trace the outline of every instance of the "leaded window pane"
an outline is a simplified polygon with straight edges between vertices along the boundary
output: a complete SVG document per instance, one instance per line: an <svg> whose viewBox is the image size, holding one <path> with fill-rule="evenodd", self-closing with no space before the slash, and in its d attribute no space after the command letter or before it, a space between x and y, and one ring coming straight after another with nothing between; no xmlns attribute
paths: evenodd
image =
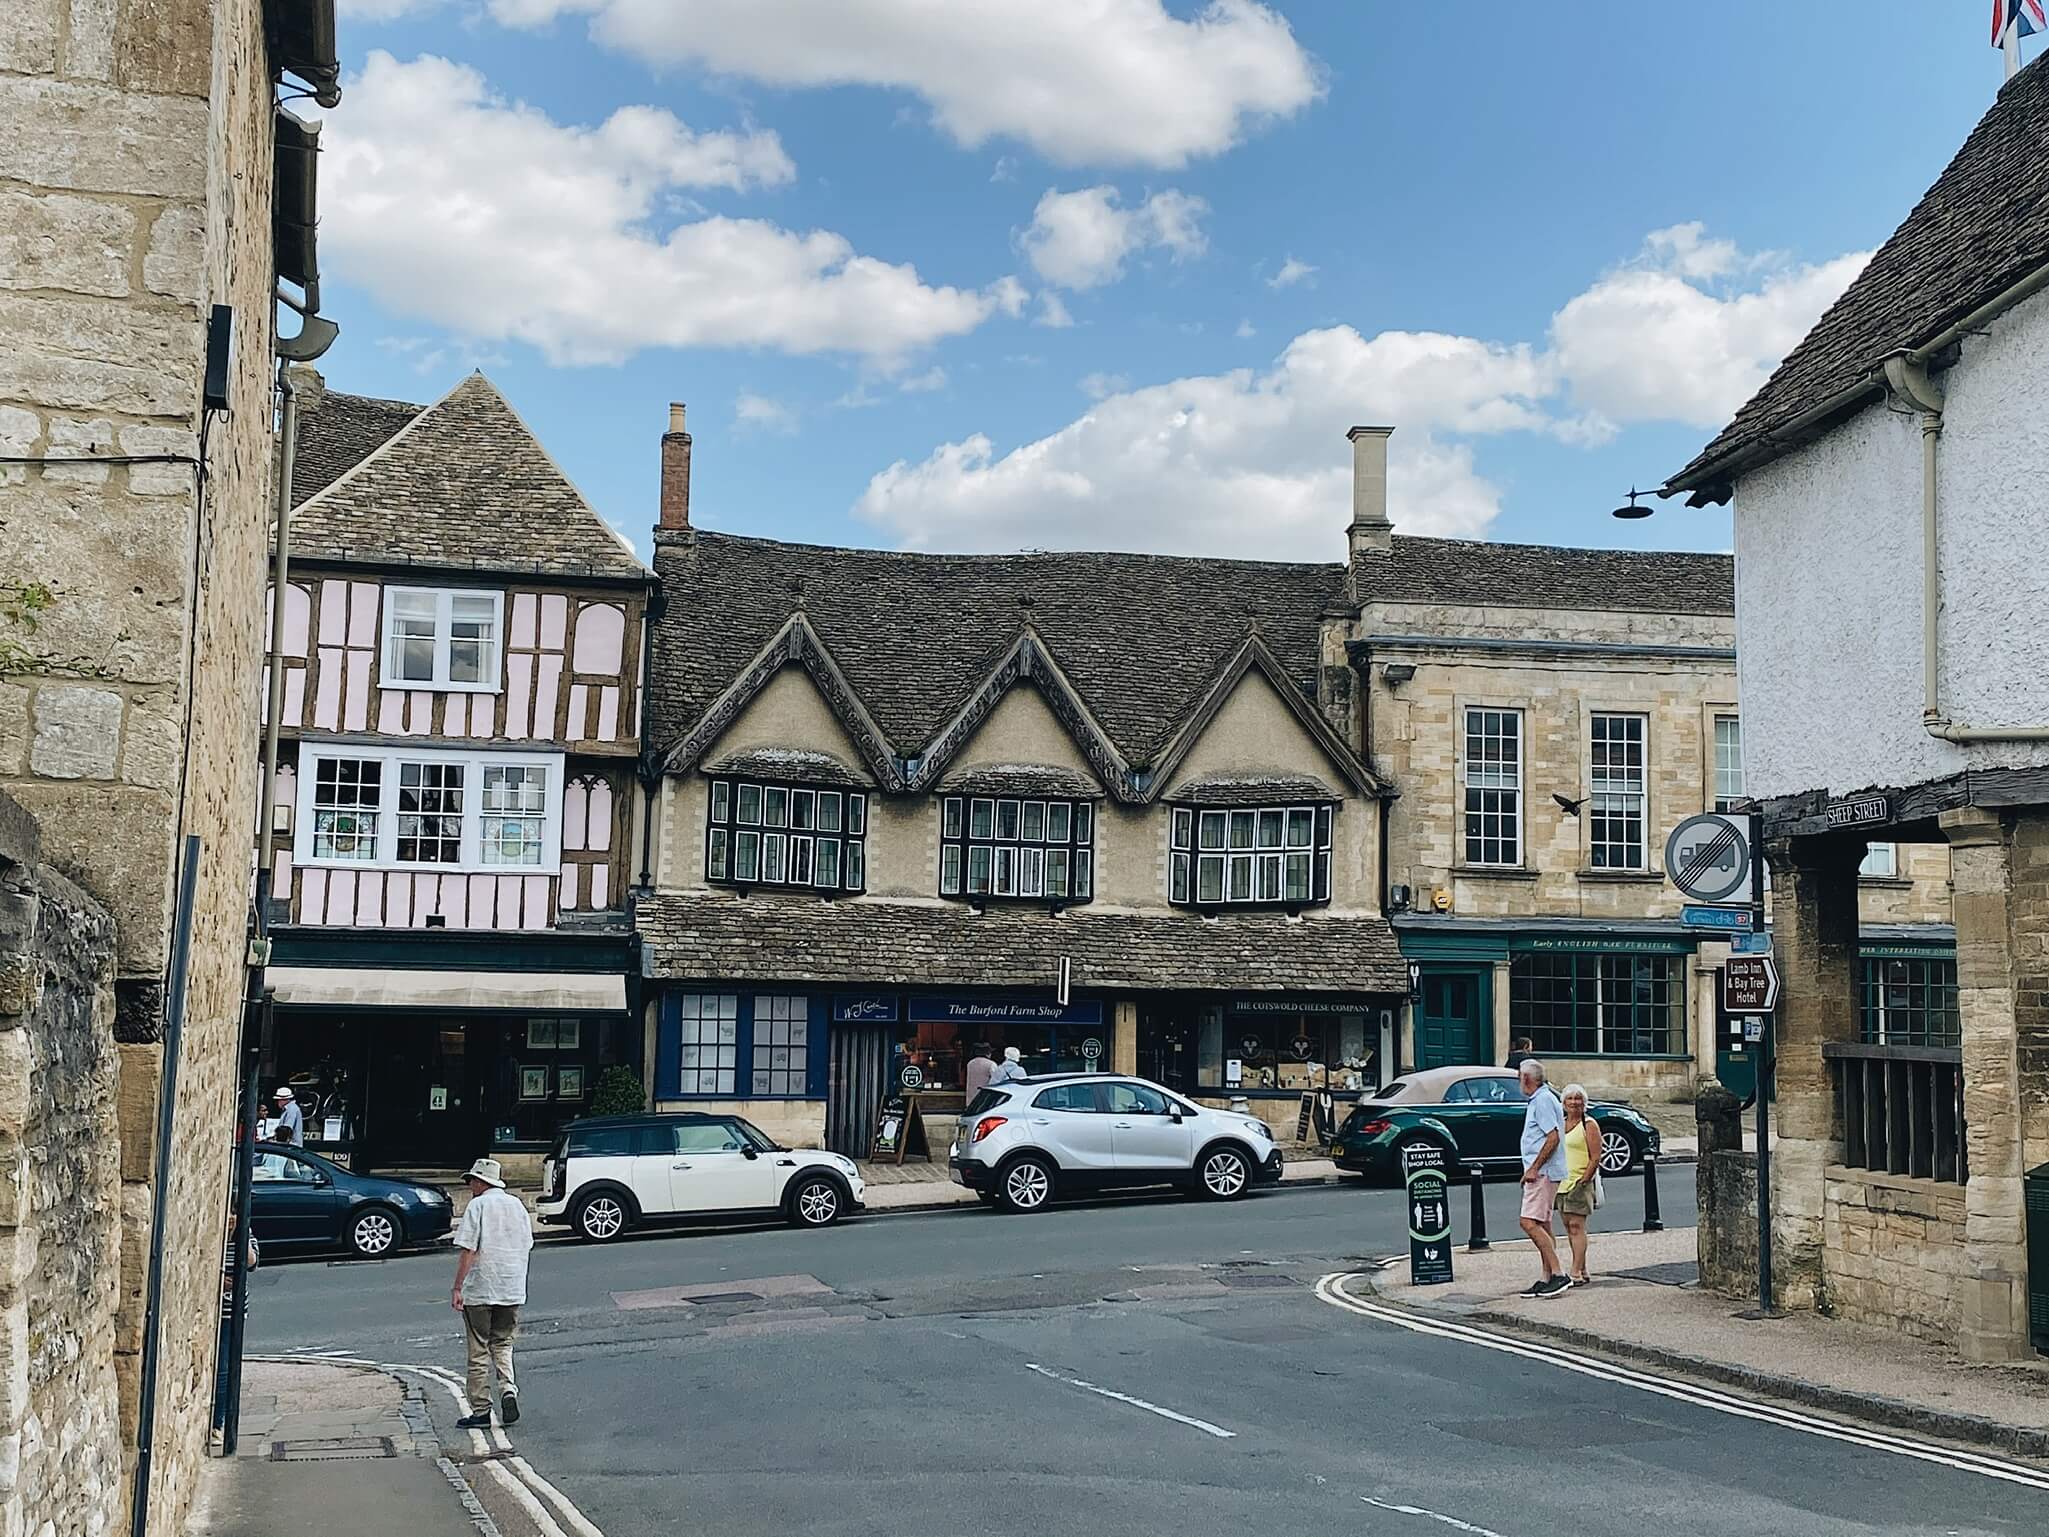
<svg viewBox="0 0 2049 1537"><path fill-rule="evenodd" d="M736 820L743 825L759 825L762 819L761 810L762 789L759 785L741 783L736 789Z"/></svg>
<svg viewBox="0 0 2049 1537"><path fill-rule="evenodd" d="M865 846L863 841L856 839L845 843L843 885L845 889L853 891L863 890L865 881Z"/></svg>
<svg viewBox="0 0 2049 1537"><path fill-rule="evenodd" d="M817 829L822 832L835 833L841 830L842 797L838 791L818 791L816 797Z"/></svg>
<svg viewBox="0 0 2049 1537"><path fill-rule="evenodd" d="M729 781L713 781L711 786L710 819L715 822L725 822L729 820L731 789Z"/></svg>

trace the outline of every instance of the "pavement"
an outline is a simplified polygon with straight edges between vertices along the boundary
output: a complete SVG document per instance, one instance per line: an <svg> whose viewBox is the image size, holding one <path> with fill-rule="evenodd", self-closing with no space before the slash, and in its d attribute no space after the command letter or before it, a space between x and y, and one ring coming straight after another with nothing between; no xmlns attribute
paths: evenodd
<svg viewBox="0 0 2049 1537"><path fill-rule="evenodd" d="M1424 1536L1447 1525L1481 1537L1757 1537L2040 1533L2049 1465L1995 1460L1950 1438L1859 1428L1845 1416L1776 1405L1762 1390L1708 1390L1674 1367L1605 1365L1584 1345L1545 1343L1538 1326L1631 1340L1685 1289L1615 1274L1690 1260L1692 1236L1667 1184L1667 1233L1641 1236L1640 1180L1618 1180L1596 1221L1595 1286L1520 1320L1507 1299L1531 1264L1521 1244L1458 1259L1458 1281L1428 1298L1403 1296L1389 1259L1407 1244L1403 1195L1346 1184L1286 1186L1229 1205L1147 1195L1072 1202L1026 1217L970 1209L874 1215L815 1233L768 1222L661 1233L602 1246L548 1244L536 1250L520 1349L524 1417L488 1442L455 1430L447 1376L461 1365L444 1264L431 1258L268 1265L257 1277L251 1349L346 1352L428 1384L425 1403L452 1463L487 1495L522 1462L565 1502L540 1499L566 1534L869 1537L934 1526L956 1537L1172 1531L1178 1537L1235 1537L1270 1528ZM1514 1186L1485 1189L1491 1230L1513 1231ZM439 1532L422 1521L350 1521L353 1530ZM1771 1336L1781 1373L1792 1359L1789 1332ZM1979 1394L1976 1375L1932 1388ZM1898 1378L1897 1358L1870 1370Z"/></svg>

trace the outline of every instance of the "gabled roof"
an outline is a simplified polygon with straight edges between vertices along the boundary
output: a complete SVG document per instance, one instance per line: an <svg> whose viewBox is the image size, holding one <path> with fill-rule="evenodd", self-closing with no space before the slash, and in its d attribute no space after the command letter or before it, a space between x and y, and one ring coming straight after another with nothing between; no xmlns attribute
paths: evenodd
<svg viewBox="0 0 2049 1537"><path fill-rule="evenodd" d="M300 385L293 478L293 499L295 506L319 492L384 444L425 409L419 404L324 390L316 384L313 389Z"/></svg>
<svg viewBox="0 0 2049 1537"><path fill-rule="evenodd" d="M1831 423L1800 419L1831 402L1846 410L1880 388L1882 362L1892 354L1917 349L2049 262L2049 157L2032 151L2049 137L2049 71L2038 61L2007 84L1947 167L1859 275L1714 440L1666 485L1664 495L1690 489L1694 505L1727 499L1732 476L1769 461Z"/></svg>
<svg viewBox="0 0 2049 1537"><path fill-rule="evenodd" d="M1005 689L1028 681L1045 695L1108 784L1153 762L1256 628L1284 688L1307 700L1317 684L1319 617L1344 586L1344 566L1097 553L958 556L807 546L700 531L685 539L657 538L656 564L667 598L654 637L649 740L659 752L698 735L741 677L772 657L772 644L799 613L897 760L916 763L919 781L937 773Z"/></svg>
<svg viewBox="0 0 2049 1537"><path fill-rule="evenodd" d="M1363 551L1358 560L1358 595L1368 603L1376 602L1723 615L1734 614L1733 559L1726 555L1679 552L1652 552L1396 536L1389 552Z"/></svg>
<svg viewBox="0 0 2049 1537"><path fill-rule="evenodd" d="M316 559L403 563L445 569L642 579L648 574L620 535L589 505L490 381L479 371L468 376L438 402L417 414L294 509L291 534L293 555ZM344 406L341 419L366 432L396 413L396 403L376 402L385 412ZM341 398L329 394L315 414L316 421Z"/></svg>

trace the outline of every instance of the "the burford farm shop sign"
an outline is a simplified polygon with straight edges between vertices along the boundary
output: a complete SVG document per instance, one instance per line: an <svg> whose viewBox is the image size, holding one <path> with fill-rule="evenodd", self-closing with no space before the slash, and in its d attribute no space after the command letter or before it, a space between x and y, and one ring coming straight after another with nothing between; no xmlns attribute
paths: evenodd
<svg viewBox="0 0 2049 1537"><path fill-rule="evenodd" d="M1103 1021L1103 1004L1099 1001L1074 1001L1064 1005L1051 1001L970 998L912 997L909 1001L909 1020L914 1023L1028 1022L1096 1025Z"/></svg>

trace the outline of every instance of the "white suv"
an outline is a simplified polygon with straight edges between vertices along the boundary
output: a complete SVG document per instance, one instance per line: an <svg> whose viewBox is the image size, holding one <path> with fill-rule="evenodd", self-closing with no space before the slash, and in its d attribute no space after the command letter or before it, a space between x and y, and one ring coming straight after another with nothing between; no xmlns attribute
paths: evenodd
<svg viewBox="0 0 2049 1537"><path fill-rule="evenodd" d="M953 1178L989 1203L1013 1211L1038 1211L1058 1193L1173 1183L1213 1199L1228 1200L1282 1176L1283 1158L1266 1124L1255 1117L1201 1108L1153 1082L1092 1072L1031 1078L991 1086L977 1095L962 1117L948 1160Z"/></svg>
<svg viewBox="0 0 2049 1537"><path fill-rule="evenodd" d="M632 1227L714 1215L772 1213L803 1227L827 1227L863 1205L864 1184L853 1161L828 1151L784 1149L742 1117L724 1115L679 1113L593 1118L569 1123L543 1163L543 1192L534 1209L542 1224L568 1224L585 1240L608 1241Z"/></svg>

